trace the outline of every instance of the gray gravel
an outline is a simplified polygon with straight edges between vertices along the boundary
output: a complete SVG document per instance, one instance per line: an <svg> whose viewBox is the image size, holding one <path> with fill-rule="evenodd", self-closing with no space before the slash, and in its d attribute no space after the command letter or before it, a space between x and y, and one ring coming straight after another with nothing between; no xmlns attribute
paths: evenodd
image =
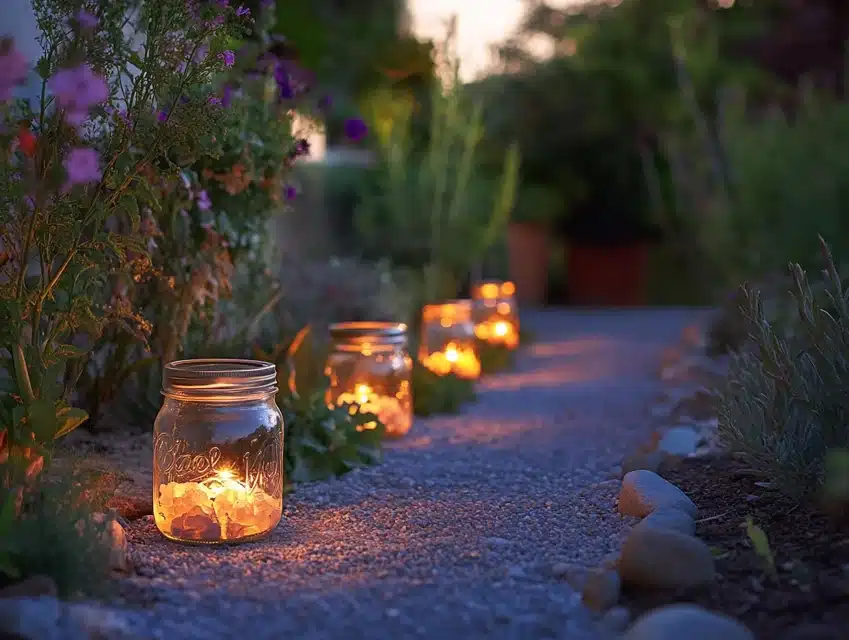
<svg viewBox="0 0 849 640"><path fill-rule="evenodd" d="M384 464L331 482L302 486L287 501L284 521L268 540L231 548L185 547L163 540L149 517L132 523L128 531L138 575L124 581L122 589L132 626L146 638L345 638L416 638L475 639L600 638L604 636L562 575L563 562L594 566L616 551L629 521L618 516L613 505L618 484L613 478L622 455L644 440L651 427L647 405L661 387L656 375L661 348L675 342L685 326L701 319L702 311L647 310L599 312L540 312L524 316L537 341L520 354L517 370L483 380L478 401L462 415L419 420L406 438L388 445Z"/></svg>

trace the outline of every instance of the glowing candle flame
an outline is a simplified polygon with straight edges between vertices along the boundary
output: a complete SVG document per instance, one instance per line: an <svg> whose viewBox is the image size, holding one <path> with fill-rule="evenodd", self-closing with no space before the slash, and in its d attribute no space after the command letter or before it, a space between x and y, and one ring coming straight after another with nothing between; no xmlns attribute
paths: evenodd
<svg viewBox="0 0 849 640"><path fill-rule="evenodd" d="M453 363L457 362L458 358L458 353L455 347L450 346L445 349L445 357L449 362Z"/></svg>
<svg viewBox="0 0 849 640"><path fill-rule="evenodd" d="M368 403L372 395L372 391L369 385L365 384L358 384L355 388L355 393L358 403L362 405Z"/></svg>
<svg viewBox="0 0 849 640"><path fill-rule="evenodd" d="M506 336L509 330L509 327L506 322L500 321L495 324L495 335L501 337Z"/></svg>

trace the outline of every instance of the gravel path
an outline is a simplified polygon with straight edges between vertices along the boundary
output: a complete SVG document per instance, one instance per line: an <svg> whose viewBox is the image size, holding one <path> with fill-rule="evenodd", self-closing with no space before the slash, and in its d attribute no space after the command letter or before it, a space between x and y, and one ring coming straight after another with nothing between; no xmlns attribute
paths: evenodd
<svg viewBox="0 0 849 640"><path fill-rule="evenodd" d="M614 513L613 503L618 485L612 474L624 454L644 439L649 428L647 404L660 387L655 374L661 349L677 340L682 328L700 319L700 311L649 310L598 312L541 312L524 316L537 341L519 355L517 370L482 381L479 400L462 415L420 420L406 439L389 444L383 466L353 473L333 482L302 486L288 498L284 520L269 540L232 548L201 548L176 545L161 539L149 517L132 523L128 532L139 574L123 584L128 603L146 605L127 612L139 634L155 638L346 639L369 638L522 639L602 637L574 591L560 575L564 563L597 564L617 548L626 523Z"/></svg>

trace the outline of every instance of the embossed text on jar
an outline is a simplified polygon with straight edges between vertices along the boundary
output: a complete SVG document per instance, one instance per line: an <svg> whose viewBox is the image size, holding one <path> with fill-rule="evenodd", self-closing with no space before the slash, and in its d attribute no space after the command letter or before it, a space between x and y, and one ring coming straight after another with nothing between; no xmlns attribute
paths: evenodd
<svg viewBox="0 0 849 640"><path fill-rule="evenodd" d="M166 365L163 380L164 400L154 426L153 495L155 523L164 536L178 541L199 543L242 542L264 536L276 526L282 516L283 476L283 420L274 398L277 391L275 366L269 363L246 360L209 359L177 361Z"/></svg>
<svg viewBox="0 0 849 640"><path fill-rule="evenodd" d="M405 324L378 322L348 322L331 325L332 347L326 365L326 373L330 382L327 394L327 402L330 407L345 405L356 407L359 411L376 415L390 436L400 436L406 434L412 426L413 416L411 383L412 361L407 349L407 328ZM374 428L375 423L367 423L361 428Z"/></svg>

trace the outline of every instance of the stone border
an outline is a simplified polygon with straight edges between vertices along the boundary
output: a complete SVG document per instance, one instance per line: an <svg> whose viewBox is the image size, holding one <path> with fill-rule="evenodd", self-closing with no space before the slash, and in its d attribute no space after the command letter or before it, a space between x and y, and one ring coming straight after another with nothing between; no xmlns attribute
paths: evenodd
<svg viewBox="0 0 849 640"><path fill-rule="evenodd" d="M623 478L618 498L619 515L641 519L628 533L618 557L600 568L588 570L581 592L582 603L601 617L600 625L605 632L617 635L624 640L755 640L754 634L740 622L697 606L678 604L663 606L646 613L629 626L630 614L619 602L622 586L645 590L667 590L706 587L716 580L715 560L709 547L695 535L698 509L691 499L676 486L652 471L640 469L627 473Z"/></svg>

